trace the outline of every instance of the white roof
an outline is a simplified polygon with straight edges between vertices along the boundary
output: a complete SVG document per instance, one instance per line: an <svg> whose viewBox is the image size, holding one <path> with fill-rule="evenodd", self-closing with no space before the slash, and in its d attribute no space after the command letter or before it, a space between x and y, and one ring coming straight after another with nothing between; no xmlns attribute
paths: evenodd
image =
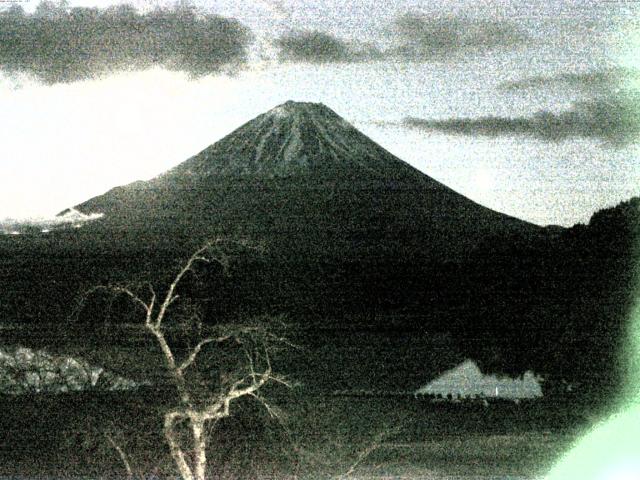
<svg viewBox="0 0 640 480"><path fill-rule="evenodd" d="M464 397L479 396L514 399L520 399L542 397L542 392L539 380L532 372L528 371L520 378L498 377L494 375L484 375L473 360L467 360L456 367L446 372L415 392L416 394L437 395L447 396L448 395Z"/></svg>

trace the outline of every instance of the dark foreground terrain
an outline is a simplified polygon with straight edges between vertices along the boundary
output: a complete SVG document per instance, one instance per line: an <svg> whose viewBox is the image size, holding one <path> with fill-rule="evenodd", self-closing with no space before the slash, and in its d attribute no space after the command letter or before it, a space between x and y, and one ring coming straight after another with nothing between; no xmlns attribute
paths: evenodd
<svg viewBox="0 0 640 480"><path fill-rule="evenodd" d="M280 418L273 418L251 401L238 404L232 417L220 423L214 430L209 455L212 459L212 478L337 478L350 472L350 478L488 478L535 478L546 471L589 423L585 409L566 400L548 399L533 402L513 403L435 403L406 396L344 397L313 395L297 388L289 392L273 391L268 394L273 405L279 406ZM125 451L136 473L162 478L176 476L161 430L161 413L168 405L166 391L142 390L136 393L82 394L64 394L24 397L0 397L0 475L14 478L18 475L32 478L81 476L100 477L124 477L126 472L114 444Z"/></svg>

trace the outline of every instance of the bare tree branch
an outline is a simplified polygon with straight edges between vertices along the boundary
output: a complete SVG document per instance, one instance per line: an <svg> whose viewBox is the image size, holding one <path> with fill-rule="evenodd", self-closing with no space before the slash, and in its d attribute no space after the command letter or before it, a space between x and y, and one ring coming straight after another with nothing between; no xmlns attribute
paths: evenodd
<svg viewBox="0 0 640 480"><path fill-rule="evenodd" d="M146 313L145 324L150 322L153 314L153 310L155 302L155 293L151 287L152 296L151 300L148 304L143 301L140 297L136 295L129 289L124 287L118 286L108 287L115 293L119 293L124 294L128 296L136 303L142 306Z"/></svg>
<svg viewBox="0 0 640 480"><path fill-rule="evenodd" d="M160 328L168 307L176 300L175 290L182 279L191 269L193 267L194 263L198 261L209 262L209 259L203 256L202 254L211 248L212 243L208 242L195 252L188 260L176 276L170 285L155 321L155 327Z"/></svg>
<svg viewBox="0 0 640 480"><path fill-rule="evenodd" d="M117 452L126 470L128 479L133 479L133 471L129 461L125 453L122 448L118 445L110 434L106 433L105 432L105 436L109 442Z"/></svg>
<svg viewBox="0 0 640 480"><path fill-rule="evenodd" d="M164 431L165 437L169 445L170 451L175 463L180 473L184 480L194 480L194 476L191 468L186 461L185 455L176 438L175 425L177 421L184 418L183 412L171 411L165 414L164 427Z"/></svg>
<svg viewBox="0 0 640 480"><path fill-rule="evenodd" d="M265 398L257 393L250 393L249 395L254 398L260 403L261 403L271 418L274 418L279 420L282 414L277 408L271 405L267 402Z"/></svg>
<svg viewBox="0 0 640 480"><path fill-rule="evenodd" d="M397 432L397 428L389 430L384 430L379 433L367 447L360 451L354 462L350 466L346 472L338 477L339 480L347 479L353 475L360 464L375 451L382 446L382 441Z"/></svg>
<svg viewBox="0 0 640 480"><path fill-rule="evenodd" d="M221 343L231 338L231 335L224 335L226 336L214 337L210 337L200 341L192 350L187 358L182 362L178 368L178 371L183 372L191 365L192 365L198 355L204 346L211 343Z"/></svg>
<svg viewBox="0 0 640 480"><path fill-rule="evenodd" d="M257 392L270 381L289 387L291 386L285 377L273 375L270 350L272 344L285 343L285 339L274 334L262 325L220 326L215 327L216 331L201 339L188 350L183 360L179 363L170 343L165 319L170 306L179 300L177 289L184 278L198 262L217 262L225 272L228 268L228 257L221 251L212 254L212 249L221 244L221 239L205 244L193 253L179 270L168 287L158 308L156 292L151 284L147 284L151 297L147 303L129 287L117 286L95 287L91 292L101 289L128 296L133 303L142 307L145 313L145 329L152 334L161 350L167 372L177 390L180 405L164 414L164 435L168 443L171 455L183 480L205 480L207 464L206 446L208 439L207 423L215 423L230 415L230 407L235 400L245 396L250 396L262 404L270 416L277 417L279 413ZM203 377L197 374L186 376L186 370L195 363L205 347L211 344L220 344L232 340L242 349L246 360L243 367L236 370L237 376L235 381L221 382L220 387L215 393L203 393L202 388L208 384L200 382ZM192 455L187 455L181 441L184 434L183 428L190 432L192 444ZM195 317L200 324L198 309L185 314L191 322ZM186 335L189 343L194 332L189 330ZM121 450L111 439L110 441L120 454ZM200 337L201 330L200 325L197 332Z"/></svg>

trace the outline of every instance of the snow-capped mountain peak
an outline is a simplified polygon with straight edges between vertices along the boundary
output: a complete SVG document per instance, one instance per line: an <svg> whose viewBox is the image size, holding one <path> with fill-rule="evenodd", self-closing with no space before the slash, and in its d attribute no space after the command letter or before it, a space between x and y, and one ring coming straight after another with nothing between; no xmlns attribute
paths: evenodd
<svg viewBox="0 0 640 480"><path fill-rule="evenodd" d="M389 163L402 163L352 126L345 120L325 105L317 103L288 101L257 117L169 172L166 176L254 175L272 177L316 173L320 171L344 171L354 168L380 172L389 167Z"/></svg>

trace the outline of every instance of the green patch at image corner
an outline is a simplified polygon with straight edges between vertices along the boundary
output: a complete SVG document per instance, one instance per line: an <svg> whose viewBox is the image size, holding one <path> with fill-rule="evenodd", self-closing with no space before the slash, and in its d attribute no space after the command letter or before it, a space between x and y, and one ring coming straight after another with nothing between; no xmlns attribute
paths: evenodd
<svg viewBox="0 0 640 480"><path fill-rule="evenodd" d="M633 305L628 316L627 340L622 354L626 372L626 381L618 400L613 403L612 414L603 418L585 435L579 439L576 443L544 479L549 480L631 480L640 479L640 239L636 238L633 258L636 262L634 274L635 291Z"/></svg>
<svg viewBox="0 0 640 480"><path fill-rule="evenodd" d="M629 353L635 355L630 373L629 384L614 413L600 421L584 436L578 440L573 448L561 460L544 480L627 480L640 479L640 384L638 355L640 356L638 349L640 341L640 310L636 305L631 328L630 342L632 346Z"/></svg>
<svg viewBox="0 0 640 480"><path fill-rule="evenodd" d="M625 362L626 366L627 378L625 388L621 397L620 405L621 409L630 406L640 406L640 295L636 294L634 310L630 318L630 323L628 331L628 336L626 348L626 357Z"/></svg>
<svg viewBox="0 0 640 480"><path fill-rule="evenodd" d="M636 407L640 406L640 232L637 232L634 244L633 257L635 261L633 280L635 287L632 306L628 315L628 326L626 330L626 339L622 353L622 363L625 367L626 380L622 392L618 406L619 410ZM640 211L638 215L640 218Z"/></svg>
<svg viewBox="0 0 640 480"><path fill-rule="evenodd" d="M597 424L589 433L579 440L577 444L548 475L544 480L630 480L640 478L640 412L640 402L635 402L626 408Z"/></svg>

